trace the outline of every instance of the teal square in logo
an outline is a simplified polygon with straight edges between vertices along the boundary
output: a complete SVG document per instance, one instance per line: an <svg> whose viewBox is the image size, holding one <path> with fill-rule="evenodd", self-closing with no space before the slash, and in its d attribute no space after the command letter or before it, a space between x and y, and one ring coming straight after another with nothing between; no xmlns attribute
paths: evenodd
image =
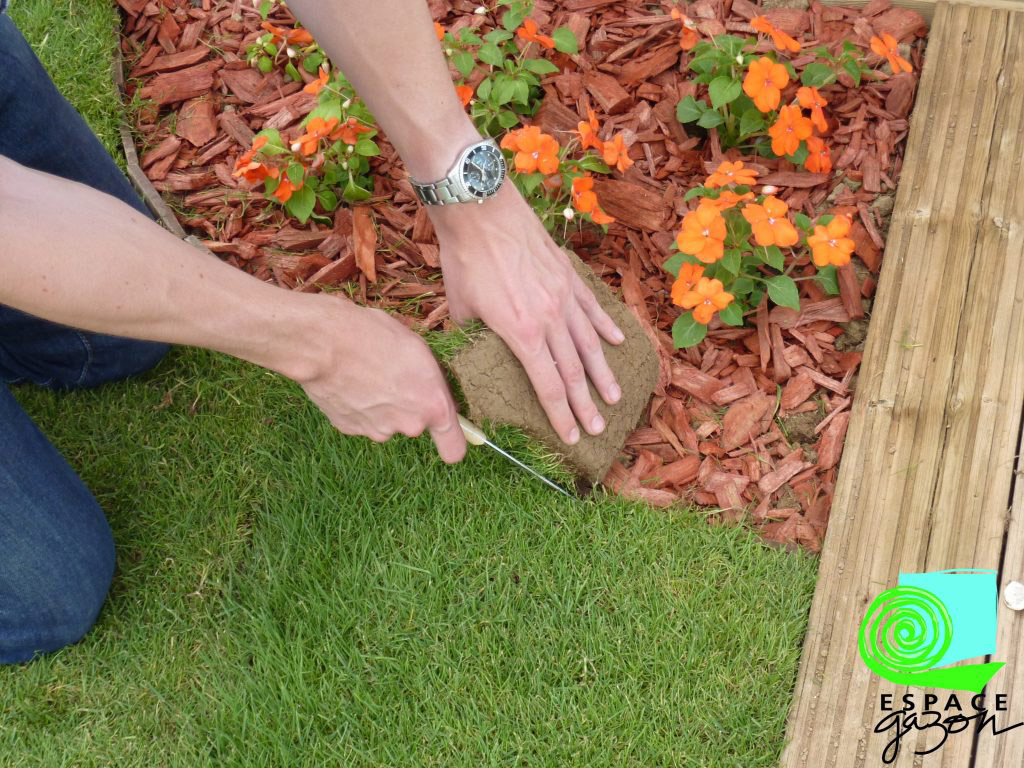
<svg viewBox="0 0 1024 768"><path fill-rule="evenodd" d="M935 663L933 667L945 667L962 660L994 654L996 650L996 616L998 595L995 570L969 569L954 569L950 570L921 573L899 574L898 585L917 587L931 592L945 605L951 620L953 629L951 641L944 655Z"/></svg>

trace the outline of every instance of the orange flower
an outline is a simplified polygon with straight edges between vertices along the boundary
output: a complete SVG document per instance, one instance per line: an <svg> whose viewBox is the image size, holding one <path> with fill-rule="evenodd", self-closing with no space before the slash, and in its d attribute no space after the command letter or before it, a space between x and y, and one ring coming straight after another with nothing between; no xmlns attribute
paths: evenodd
<svg viewBox="0 0 1024 768"><path fill-rule="evenodd" d="M287 29L275 26L267 20L261 24L261 28L271 33L275 42L283 40L290 44L303 45L308 45L314 42L313 38L307 30L301 28Z"/></svg>
<svg viewBox="0 0 1024 768"><path fill-rule="evenodd" d="M586 150L589 148L593 148L603 153L603 142L598 138L599 126L597 118L593 109L588 107L588 122L578 122L578 130L581 140L581 149Z"/></svg>
<svg viewBox="0 0 1024 768"><path fill-rule="evenodd" d="M812 135L813 130L811 121L803 115L799 106L793 105L787 105L780 109L777 121L769 129L769 134L772 139L771 146L773 153L780 157L791 155L799 150L800 141L806 139Z"/></svg>
<svg viewBox="0 0 1024 768"><path fill-rule="evenodd" d="M329 80L329 73L322 66L320 69L318 78L308 83L303 89L304 93L315 95L319 93L327 84Z"/></svg>
<svg viewBox="0 0 1024 768"><path fill-rule="evenodd" d="M787 217L788 205L783 201L773 196L768 196L760 205L751 203L746 205L742 211L743 216L751 225L755 241L759 246L772 246L789 247L795 245L799 242L799 234Z"/></svg>
<svg viewBox="0 0 1024 768"><path fill-rule="evenodd" d="M469 105L474 93L473 87L467 84L456 85L456 92L464 108Z"/></svg>
<svg viewBox="0 0 1024 768"><path fill-rule="evenodd" d="M720 164L714 172L710 174L704 186L715 188L730 184L734 184L751 186L756 183L757 171L751 168L745 168L743 161L730 162L726 161Z"/></svg>
<svg viewBox="0 0 1024 768"><path fill-rule="evenodd" d="M635 163L628 157L627 150L624 144L624 139L623 134L619 133L613 140L603 142L602 151L604 161L610 166L616 167L622 174Z"/></svg>
<svg viewBox="0 0 1024 768"><path fill-rule="evenodd" d="M912 72L912 66L906 59L901 56L899 51L898 40L888 33L883 33L881 38L874 36L870 38L870 46L872 51L880 57L887 59L893 73L898 73L901 71L908 72Z"/></svg>
<svg viewBox="0 0 1024 768"><path fill-rule="evenodd" d="M613 223L615 221L614 217L607 214L599 208L597 208L592 212L590 214L591 218L594 223L603 226Z"/></svg>
<svg viewBox="0 0 1024 768"><path fill-rule="evenodd" d="M271 168L262 163L254 161L254 155L268 143L268 138L264 136L256 136L253 141L252 148L241 155L236 161L234 171L232 175L236 178L243 177L251 183L256 184L263 182L268 177L277 178L279 172L277 168Z"/></svg>
<svg viewBox="0 0 1024 768"><path fill-rule="evenodd" d="M853 240L847 237L851 224L850 219L846 216L836 216L825 226L816 225L813 234L808 237L808 244L812 250L812 259L816 267L832 265L839 267L848 263L856 245Z"/></svg>
<svg viewBox="0 0 1024 768"><path fill-rule="evenodd" d="M515 169L522 173L531 173L537 171L549 175L557 172L559 165L559 160L558 156L559 146L557 142L552 136L542 133L538 126L527 126L519 130L505 135L501 143L501 147L515 152Z"/></svg>
<svg viewBox="0 0 1024 768"><path fill-rule="evenodd" d="M688 263L682 263L677 277L671 288L671 298L674 304L678 306L683 306L682 302L685 294L692 290L697 283L699 279L703 276L704 268L699 265Z"/></svg>
<svg viewBox="0 0 1024 768"><path fill-rule="evenodd" d="M811 87L801 86L797 92L797 98L800 106L811 110L811 118L812 123L822 135L828 132L828 124L824 116L822 108L827 105L827 101L820 93L816 87Z"/></svg>
<svg viewBox="0 0 1024 768"><path fill-rule="evenodd" d="M768 112L777 108L781 99L781 90L789 84L789 74L784 66L767 57L762 57L751 62L746 76L743 83L743 90L754 102L756 107L762 112Z"/></svg>
<svg viewBox="0 0 1024 768"><path fill-rule="evenodd" d="M439 41L443 40L445 34L445 30L443 26L439 23L435 21L434 24L434 28L436 36Z"/></svg>
<svg viewBox="0 0 1024 768"><path fill-rule="evenodd" d="M373 131L370 127L363 124L354 117L350 117L346 122L342 124L328 136L333 141L340 140L349 145L355 145L359 140L359 134L366 133Z"/></svg>
<svg viewBox="0 0 1024 768"><path fill-rule="evenodd" d="M294 192L302 188L305 182L300 182L297 186L293 184L286 174L281 179L279 184L276 189L271 195L283 204L288 202Z"/></svg>
<svg viewBox="0 0 1024 768"><path fill-rule="evenodd" d="M751 21L751 25L757 32L771 35L774 44L777 49L781 51L788 51L792 53L798 53L801 49L801 44L796 40L783 31L771 24L767 17L762 15L754 17Z"/></svg>
<svg viewBox="0 0 1024 768"><path fill-rule="evenodd" d="M596 195L593 191L593 178L589 176L584 176L573 179L572 186L572 195L575 206L581 213L590 214L591 218L596 224L605 225L612 223L616 220L600 209Z"/></svg>
<svg viewBox="0 0 1024 768"><path fill-rule="evenodd" d="M718 198L713 198L707 197L702 199L704 204L715 208L720 212L733 207L742 201L755 199L753 192L748 192L743 195L738 195L731 190L726 189L722 190Z"/></svg>
<svg viewBox="0 0 1024 768"><path fill-rule="evenodd" d="M550 36L539 34L537 24L534 20L526 18L523 22L522 26L517 30L517 35L521 38L529 42L537 43L546 48L551 49L555 47L555 40Z"/></svg>
<svg viewBox="0 0 1024 768"><path fill-rule="evenodd" d="M699 35L697 31L696 24L688 17L680 12L677 8L673 8L671 12L671 18L682 21L682 30L680 38L680 46L683 50L688 51L692 49L699 40Z"/></svg>
<svg viewBox="0 0 1024 768"><path fill-rule="evenodd" d="M320 141L329 137L339 123L338 118L331 118L326 121L322 118L316 117L307 122L306 133L296 139L296 143L300 145L299 150L302 155L309 156L317 151Z"/></svg>
<svg viewBox="0 0 1024 768"><path fill-rule="evenodd" d="M704 263L712 263L722 258L724 251L724 240L726 236L726 226L725 221L717 207L702 202L697 209L686 214L683 220L682 227L676 238L676 244L680 251L694 256Z"/></svg>
<svg viewBox="0 0 1024 768"><path fill-rule="evenodd" d="M809 153L804 163L805 168L814 173L829 173L832 169L832 162L830 152L822 139L815 136L811 136L806 139L807 147Z"/></svg>
<svg viewBox="0 0 1024 768"><path fill-rule="evenodd" d="M684 308L693 310L693 317L698 323L707 324L711 319L716 311L724 309L732 303L734 296L730 293L724 291L724 286L720 280L700 277L693 289L683 294L681 304Z"/></svg>

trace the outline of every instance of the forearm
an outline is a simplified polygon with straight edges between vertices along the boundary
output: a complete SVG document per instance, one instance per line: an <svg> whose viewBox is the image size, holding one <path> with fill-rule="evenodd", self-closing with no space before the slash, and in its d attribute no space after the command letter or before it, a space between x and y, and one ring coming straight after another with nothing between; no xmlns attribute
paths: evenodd
<svg viewBox="0 0 1024 768"><path fill-rule="evenodd" d="M0 303L56 322L93 331L136 338L207 347L269 367L296 378L303 376L303 363L288 348L279 329L308 324L311 314L305 303L318 297L295 294L263 283L181 241L127 205L90 187L26 168L0 156L0 176L5 182L0 189Z"/></svg>
<svg viewBox="0 0 1024 768"><path fill-rule="evenodd" d="M290 0L289 5L363 99L403 159L410 174L418 180L432 181L445 176L458 151L481 138L458 100L442 53L439 47L425 0Z"/></svg>

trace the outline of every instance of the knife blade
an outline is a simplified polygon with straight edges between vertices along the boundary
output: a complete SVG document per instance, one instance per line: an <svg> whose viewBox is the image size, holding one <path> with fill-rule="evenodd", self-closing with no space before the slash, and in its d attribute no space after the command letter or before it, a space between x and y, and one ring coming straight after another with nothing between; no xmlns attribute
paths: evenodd
<svg viewBox="0 0 1024 768"><path fill-rule="evenodd" d="M514 457L490 441L482 430L463 416L459 414L458 419L467 441L472 445L485 445L547 485L571 499L576 499L569 492L543 475Z"/></svg>

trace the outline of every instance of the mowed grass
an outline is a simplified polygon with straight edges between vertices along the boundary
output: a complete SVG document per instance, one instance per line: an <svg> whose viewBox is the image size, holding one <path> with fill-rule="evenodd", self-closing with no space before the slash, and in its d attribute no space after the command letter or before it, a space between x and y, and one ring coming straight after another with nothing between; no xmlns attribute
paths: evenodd
<svg viewBox="0 0 1024 768"><path fill-rule="evenodd" d="M178 350L148 376L89 392L59 394L28 387L15 391L21 402L85 478L107 513L118 543L119 571L97 627L77 646L19 667L0 667L0 766L701 766L749 768L776 764L818 562L814 558L770 549L744 530L708 526L693 509L655 510L604 496L570 502L483 449L473 449L461 466L443 466L426 439L393 441L385 446L338 435L292 383L252 366L201 350ZM515 433L501 432L501 441L549 472L551 460ZM58 27L70 8L105 14L102 4L64 1L50 5ZM106 67L95 64L92 77L102 89Z"/></svg>

